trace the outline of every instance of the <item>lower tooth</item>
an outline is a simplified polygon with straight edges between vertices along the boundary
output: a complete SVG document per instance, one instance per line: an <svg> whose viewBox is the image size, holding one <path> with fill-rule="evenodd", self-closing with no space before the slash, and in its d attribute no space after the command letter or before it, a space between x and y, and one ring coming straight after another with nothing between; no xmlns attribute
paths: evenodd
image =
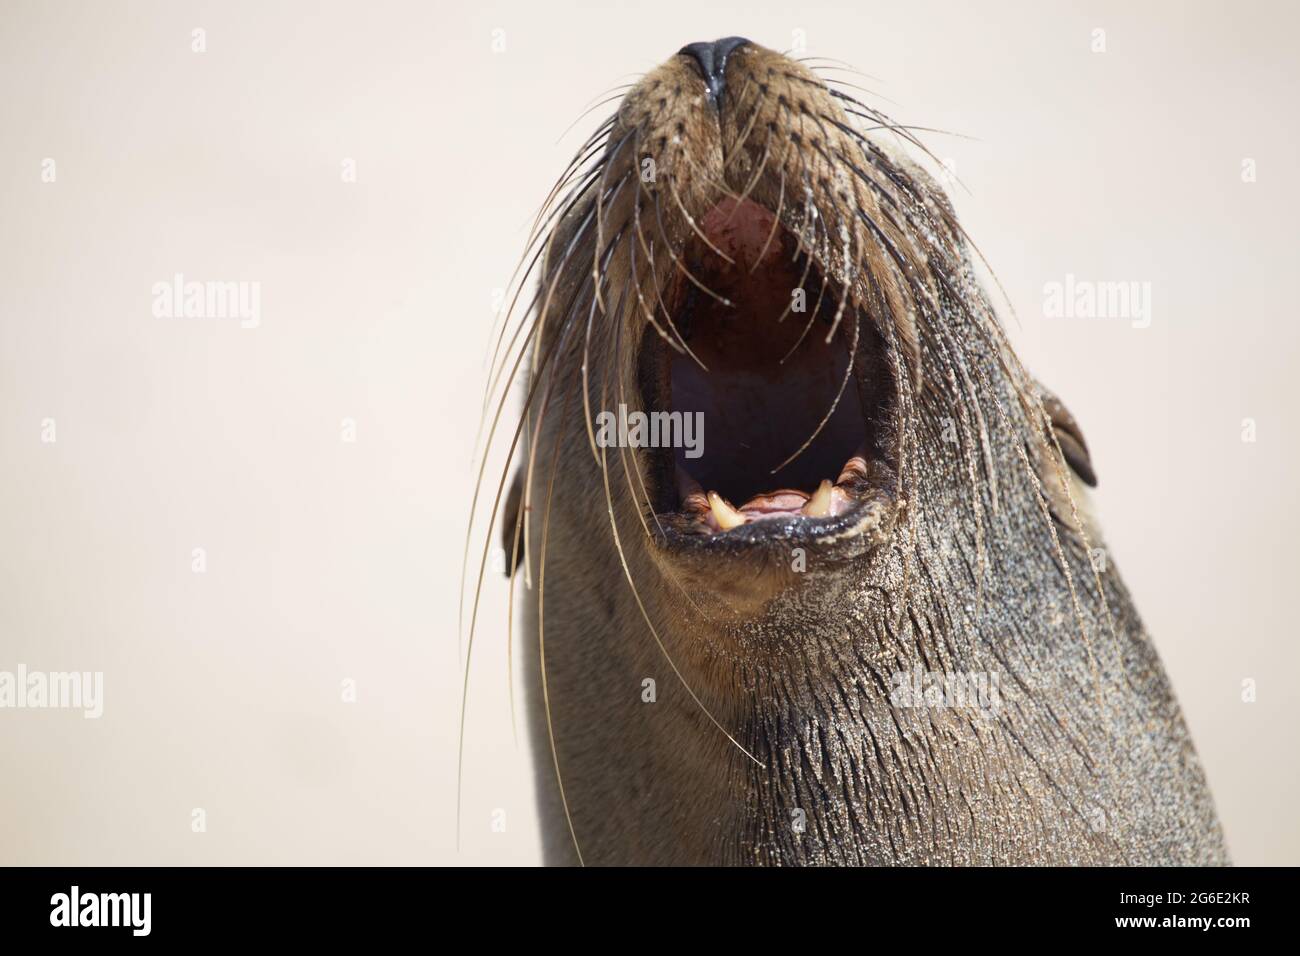
<svg viewBox="0 0 1300 956"><path fill-rule="evenodd" d="M800 510L803 515L814 517L829 517L832 495L832 483L828 480L823 480L816 491Z"/></svg>
<svg viewBox="0 0 1300 956"><path fill-rule="evenodd" d="M709 491L707 497L714 518L721 529L725 531L746 523L745 517L728 503L715 491Z"/></svg>

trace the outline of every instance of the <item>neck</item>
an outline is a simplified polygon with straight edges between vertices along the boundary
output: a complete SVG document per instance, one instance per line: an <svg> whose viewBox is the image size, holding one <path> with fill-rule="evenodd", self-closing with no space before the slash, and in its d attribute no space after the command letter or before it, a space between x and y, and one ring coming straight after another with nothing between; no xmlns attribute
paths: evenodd
<svg viewBox="0 0 1300 956"><path fill-rule="evenodd" d="M631 565L647 614L643 616L621 572L618 555L591 534L552 565L545 586L545 637L549 725L541 693L533 693L533 737L548 862L576 862L575 835L585 863L1093 863L1214 861L1224 856L1212 805L1160 665L1112 566L1097 591L1085 547L1066 536L1058 548L1031 510L1019 515L1004 501L1001 517L982 528L988 562L977 584L974 529L939 537L922 530L947 526L922 520L915 536L902 527L864 569L790 590L774 601L760 624L701 625L672 582L657 580L649 563ZM1198 841L1169 825L1171 805L1182 819L1200 820ZM540 687L540 656L531 653L530 687ZM567 817L556 779L556 761L569 808ZM538 635L535 601L528 633Z"/></svg>

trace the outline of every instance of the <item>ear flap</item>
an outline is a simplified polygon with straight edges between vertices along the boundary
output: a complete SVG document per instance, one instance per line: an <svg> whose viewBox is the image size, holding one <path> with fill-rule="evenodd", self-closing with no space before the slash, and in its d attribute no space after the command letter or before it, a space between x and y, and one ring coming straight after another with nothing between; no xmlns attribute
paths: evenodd
<svg viewBox="0 0 1300 956"><path fill-rule="evenodd" d="M504 505L500 513L500 530L502 547L506 557L504 572L510 578L523 559L523 549L524 545L522 531L517 536L516 531L522 505L524 468L520 467L516 471L510 485Z"/></svg>
<svg viewBox="0 0 1300 956"><path fill-rule="evenodd" d="M1096 487L1097 479L1091 463L1090 456L1082 431L1074 417L1057 396L1039 384L1038 391L1045 410L1050 418L1053 429L1067 463L1083 483L1091 487Z"/></svg>

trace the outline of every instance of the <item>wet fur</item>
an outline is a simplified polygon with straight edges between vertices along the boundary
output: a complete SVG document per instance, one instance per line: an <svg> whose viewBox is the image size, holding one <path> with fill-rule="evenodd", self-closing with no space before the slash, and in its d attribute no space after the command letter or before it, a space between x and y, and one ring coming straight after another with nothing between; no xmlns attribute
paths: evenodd
<svg viewBox="0 0 1300 956"><path fill-rule="evenodd" d="M640 80L584 149L549 201L536 234L536 295L503 330L494 363L489 442L510 444L516 490L505 508L507 478L482 482L483 497L497 497L495 532L521 561L524 670L548 863L880 864L1226 863L1226 850L1205 781L1169 683L1112 561L1095 568L1088 551L1104 547L1080 504L1078 474L1095 481L1079 429L1020 367L973 273L968 244L941 189L886 142L912 136L806 67L752 45L733 53L720 116L706 104L700 74L680 55ZM811 251L848 323L881 341L896 392L885 422L897 447L873 522L823 552L809 553L807 572L794 574L781 547L697 560L666 549L647 496L656 481L641 453L594 447L588 425L596 411L624 402L638 408L637 354L645 327L680 345L667 307L690 279L680 252L696 238L691 224L724 195L746 195L770 209ZM996 713L891 704L891 676L916 669L998 674L1004 704ZM516 419L505 392L510 381L525 382L525 410ZM657 702L642 702L643 679L656 680ZM636 175L652 158L655 181Z"/></svg>

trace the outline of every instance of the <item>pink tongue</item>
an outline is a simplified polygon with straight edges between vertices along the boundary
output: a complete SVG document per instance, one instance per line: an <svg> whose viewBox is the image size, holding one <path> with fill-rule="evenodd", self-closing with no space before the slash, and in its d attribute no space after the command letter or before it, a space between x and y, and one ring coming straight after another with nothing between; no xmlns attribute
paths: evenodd
<svg viewBox="0 0 1300 956"><path fill-rule="evenodd" d="M737 509L747 516L756 519L765 516L799 513L804 504L809 500L807 495L796 491L783 490L766 495L756 496Z"/></svg>

